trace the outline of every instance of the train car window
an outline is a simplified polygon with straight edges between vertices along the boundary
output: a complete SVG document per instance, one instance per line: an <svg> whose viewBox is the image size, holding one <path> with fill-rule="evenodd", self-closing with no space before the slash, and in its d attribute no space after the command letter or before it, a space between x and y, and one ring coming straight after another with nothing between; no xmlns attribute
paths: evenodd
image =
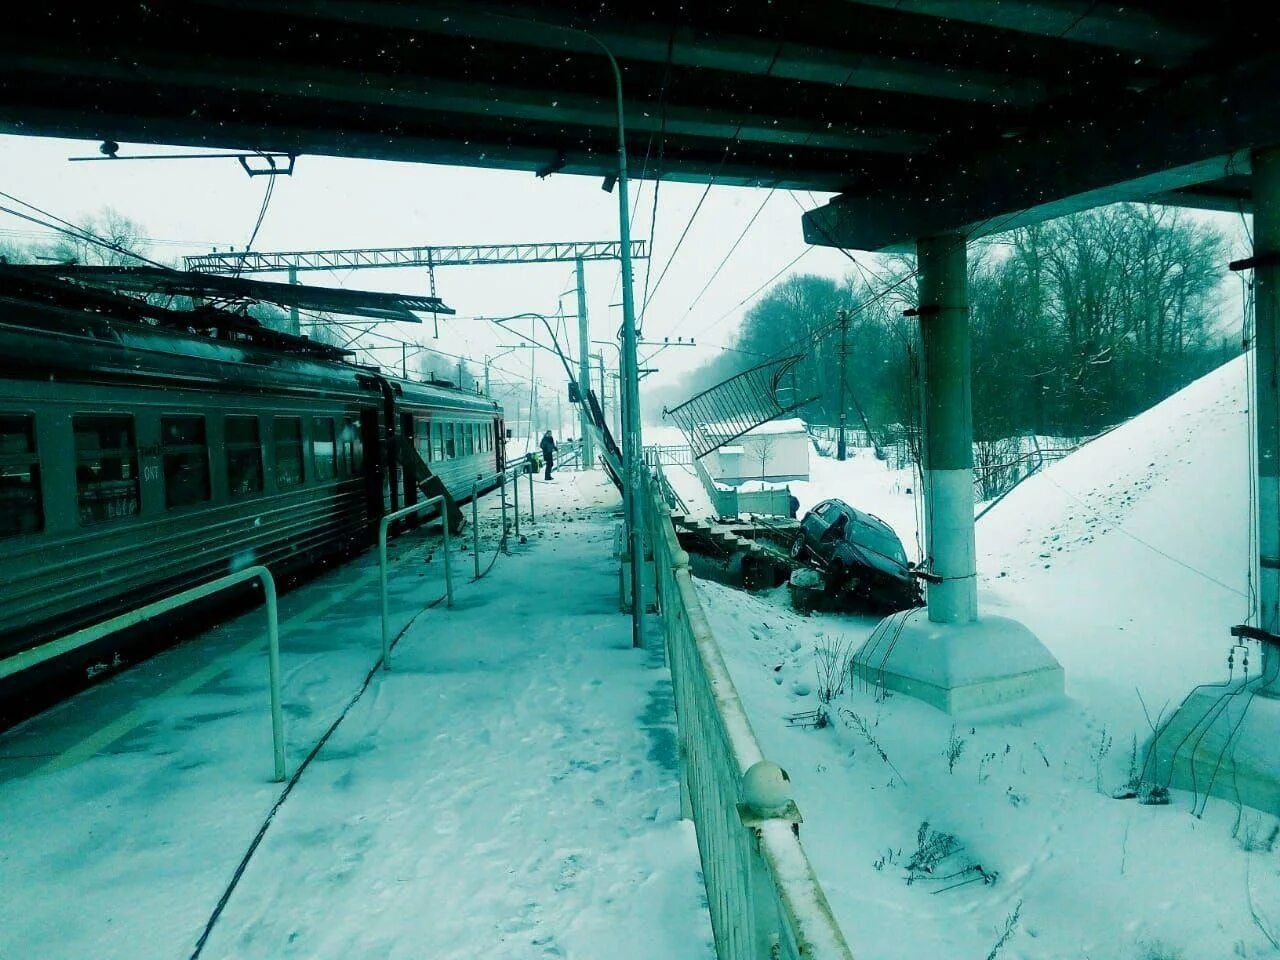
<svg viewBox="0 0 1280 960"><path fill-rule="evenodd" d="M263 469L258 418L250 416L227 416L225 423L225 440L228 492L231 497L241 497L261 492L263 488Z"/></svg>
<svg viewBox="0 0 1280 960"><path fill-rule="evenodd" d="M345 475L352 476L359 474L363 465L362 441L359 422L355 420L347 420L344 425L340 439L340 466Z"/></svg>
<svg viewBox="0 0 1280 960"><path fill-rule="evenodd" d="M465 424L466 453L473 456L476 452L475 444L476 440L476 429L474 424Z"/></svg>
<svg viewBox="0 0 1280 960"><path fill-rule="evenodd" d="M440 460L444 458L443 447L443 424L439 421L434 421L431 425L431 439L432 459L436 460Z"/></svg>
<svg viewBox="0 0 1280 960"><path fill-rule="evenodd" d="M312 422L312 449L317 482L333 481L337 473L337 452L334 422L332 418L314 418Z"/></svg>
<svg viewBox="0 0 1280 960"><path fill-rule="evenodd" d="M445 424L445 438L444 442L445 446L445 459L451 459L456 456L455 433L455 424L451 422Z"/></svg>
<svg viewBox="0 0 1280 960"><path fill-rule="evenodd" d="M415 429L415 446L421 458L425 461L432 461L430 438L430 421L425 417L416 417L414 421Z"/></svg>
<svg viewBox="0 0 1280 960"><path fill-rule="evenodd" d="M274 419L275 440L276 485L279 490L300 486L305 480L301 419L297 417L279 417Z"/></svg>
<svg viewBox="0 0 1280 960"><path fill-rule="evenodd" d="M204 416L161 416L161 433L166 507L170 508L197 504L210 499L210 485Z"/></svg>
<svg viewBox="0 0 1280 960"><path fill-rule="evenodd" d="M129 415L81 415L72 418L77 462L76 468L79 520L84 525L115 520L139 514L140 504L136 440L133 417Z"/></svg>
<svg viewBox="0 0 1280 960"><path fill-rule="evenodd" d="M39 464L36 443L34 415L29 414L0 414L0 537L21 535L41 531L44 525Z"/></svg>

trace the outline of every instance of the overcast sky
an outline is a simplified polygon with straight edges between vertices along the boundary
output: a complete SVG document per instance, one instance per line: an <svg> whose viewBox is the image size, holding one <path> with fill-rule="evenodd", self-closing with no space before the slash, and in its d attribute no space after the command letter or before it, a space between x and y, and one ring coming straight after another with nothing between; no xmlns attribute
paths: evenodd
<svg viewBox="0 0 1280 960"><path fill-rule="evenodd" d="M618 238L617 195L604 192L598 179L559 175L540 180L531 174L429 165L302 156L292 177L281 177L253 248L261 251L391 246L613 240ZM801 236L800 207L816 207L830 196L713 185L664 280L658 278L703 193L703 186L665 183L660 187L650 284L653 293L644 324L645 339L696 336L699 347L666 350L652 363L662 369L645 386L660 384L718 354L715 345L729 344L749 303L738 303L798 255L805 254L793 270L843 277L851 266L839 250L807 247ZM235 160L69 163L68 156L98 156L98 142L0 136L0 189L77 223L110 206L139 222L151 239L150 255L163 260L232 246L243 250L259 212L268 179L247 177ZM432 340L430 325L384 324L384 333L472 358L477 372L483 358L516 341L492 323L474 318L532 311L554 313L562 295L566 314L576 310L572 264L439 268L437 292L459 315L441 324L440 340ZM617 263L588 263L586 281L592 338L615 338L621 318ZM429 291L426 270L387 269L303 274L304 282L416 293ZM650 238L653 183L633 183L634 239ZM0 239L28 240L35 230L31 225L0 212ZM541 353L536 372L552 389L563 390L563 374L553 357ZM710 288L690 307L763 201L764 208ZM504 375L528 376L528 350L496 360ZM192 149L121 144L121 156L162 152ZM1204 214L1234 237L1240 232L1239 217ZM637 305L643 297L646 263L639 261L636 276ZM383 354L383 363L398 365L399 350ZM644 157L630 157L632 170L639 173ZM857 255L874 265L875 255Z"/></svg>
<svg viewBox="0 0 1280 960"><path fill-rule="evenodd" d="M253 248L262 251L386 246L613 240L618 238L617 195L604 192L598 179L559 175L540 180L531 174L429 165L302 156L292 177L281 177ZM267 179L247 177L235 160L69 163L67 157L98 155L98 142L0 136L0 189L77 223L109 206L139 222L157 243L148 252L162 261L211 249L244 248L259 212ZM714 185L661 286L658 277L703 193L702 185L664 183L660 188L650 289L656 288L644 324L645 338L693 336L709 344L692 349L668 349L653 363L663 370L649 382L660 383L716 354L710 344L729 344L745 308L736 304L806 248L801 235L799 201L811 208L829 196L774 192L738 248L698 304L688 308L768 194L763 190ZM576 312L572 264L442 268L437 271L437 290L459 316L442 324L440 340L431 344L430 327L384 324L387 333L479 360L514 340L490 323L469 318L556 310L562 292L566 314ZM617 263L588 263L586 281L592 338L614 338L621 319ZM417 293L428 292L426 270L390 269L303 274L304 282ZM813 247L794 269L840 277L850 265L838 251ZM654 185L633 183L634 239L649 239ZM25 240L32 226L0 212L0 238ZM560 388L564 379L552 357L538 360L538 375ZM496 362L513 373L527 374L526 352ZM121 155L164 152L169 148L121 144ZM637 262L637 303L644 290L645 263ZM639 172L644 157L631 157L632 170Z"/></svg>

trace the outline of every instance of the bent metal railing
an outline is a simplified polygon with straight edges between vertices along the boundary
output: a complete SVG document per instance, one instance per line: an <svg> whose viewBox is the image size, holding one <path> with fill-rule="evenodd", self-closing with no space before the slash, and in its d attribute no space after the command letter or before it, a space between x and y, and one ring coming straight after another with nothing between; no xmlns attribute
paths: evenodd
<svg viewBox="0 0 1280 960"><path fill-rule="evenodd" d="M387 535L390 524L395 521L438 506L441 512L443 536L442 552L444 560L447 606L453 607L453 588L450 555L450 540L449 525L443 496L436 496L422 502L392 512L381 517L378 533L381 609L382 665L384 670L389 670L390 660L390 641L387 576Z"/></svg>
<svg viewBox="0 0 1280 960"><path fill-rule="evenodd" d="M699 601L689 571L687 554L681 549L656 480L648 478L649 524L658 597L674 689L680 757L682 815L694 820L718 960L853 960L850 952L799 840L799 816L793 802L780 809L759 810L748 803L743 788L745 774L764 759Z"/></svg>
<svg viewBox="0 0 1280 960"><path fill-rule="evenodd" d="M277 593L273 576L265 566L255 565L151 603L0 661L0 679L7 677L54 658L71 652L110 635L157 617L247 581L260 580L263 589L268 629L268 657L275 782L284 782L286 774L284 722L282 713Z"/></svg>

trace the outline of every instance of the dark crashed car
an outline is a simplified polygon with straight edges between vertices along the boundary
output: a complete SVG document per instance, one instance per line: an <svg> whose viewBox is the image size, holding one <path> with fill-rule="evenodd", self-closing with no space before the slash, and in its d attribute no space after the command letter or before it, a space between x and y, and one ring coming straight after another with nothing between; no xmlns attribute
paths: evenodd
<svg viewBox="0 0 1280 960"><path fill-rule="evenodd" d="M830 596L844 595L860 606L870 608L905 609L922 604L921 592L901 542L893 530L879 518L852 507L840 500L832 499L820 503L805 514L801 524L800 535L792 546L792 556L797 559L814 561L824 574L825 592Z"/></svg>

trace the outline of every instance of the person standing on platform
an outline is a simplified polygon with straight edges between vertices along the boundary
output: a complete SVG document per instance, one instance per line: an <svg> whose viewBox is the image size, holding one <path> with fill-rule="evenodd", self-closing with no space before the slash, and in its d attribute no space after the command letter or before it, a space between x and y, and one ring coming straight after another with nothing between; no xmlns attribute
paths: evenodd
<svg viewBox="0 0 1280 960"><path fill-rule="evenodd" d="M553 436L551 430L547 430L541 439L540 446L544 462L544 479L549 481L552 477L552 472L554 460L554 454L558 448Z"/></svg>

